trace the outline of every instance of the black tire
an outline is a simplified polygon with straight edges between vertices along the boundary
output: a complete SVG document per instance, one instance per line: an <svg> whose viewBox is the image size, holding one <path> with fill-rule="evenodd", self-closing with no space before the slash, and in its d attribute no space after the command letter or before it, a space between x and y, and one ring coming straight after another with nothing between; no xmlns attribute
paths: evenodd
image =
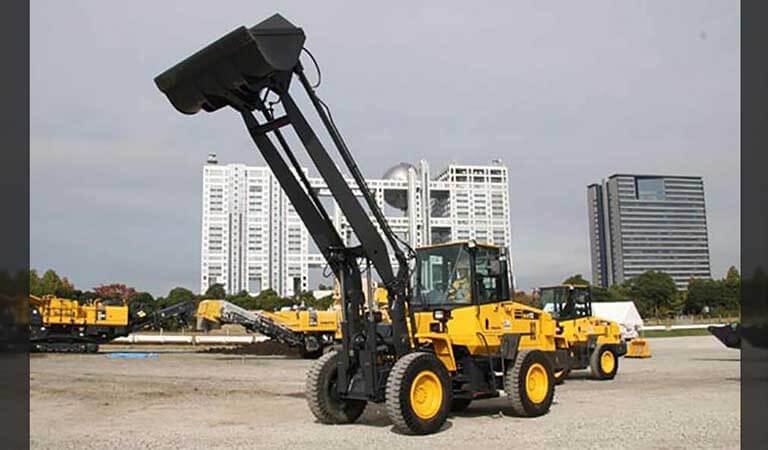
<svg viewBox="0 0 768 450"><path fill-rule="evenodd" d="M553 376L555 381L555 384L558 385L563 384L566 378L570 375L571 371L571 369L561 369L563 370L553 372Z"/></svg>
<svg viewBox="0 0 768 450"><path fill-rule="evenodd" d="M306 383L306 397L310 409L319 421L326 424L344 424L351 423L358 419L365 409L367 402L363 400L340 399L336 389L336 384L338 369L338 361L341 356L336 352L330 352L315 361L308 371Z"/></svg>
<svg viewBox="0 0 768 450"><path fill-rule="evenodd" d="M323 352L324 348L320 347L319 349L312 351L307 350L303 345L299 347L299 354L302 359L317 359L325 353Z"/></svg>
<svg viewBox="0 0 768 450"><path fill-rule="evenodd" d="M590 358L590 367L593 378L600 380L609 380L615 378L619 365L619 359L615 350L612 345L599 345L593 352ZM612 359L613 365L605 368L607 359ZM607 352L611 356L604 356Z"/></svg>
<svg viewBox="0 0 768 450"><path fill-rule="evenodd" d="M306 359L316 359L324 354L322 340L318 336L310 334L305 334L303 341L299 347L299 351L301 358Z"/></svg>
<svg viewBox="0 0 768 450"><path fill-rule="evenodd" d="M555 381L550 361L544 353L538 350L522 350L518 353L513 365L507 368L504 380L504 388L511 401L512 407L515 413L521 416L532 417L544 415L548 412L554 397L554 391ZM546 379L546 384L541 384L543 387L538 395L531 397L527 385L535 381L541 383Z"/></svg>
<svg viewBox="0 0 768 450"><path fill-rule="evenodd" d="M450 411L452 393L449 375L444 365L433 354L424 352L414 352L404 356L395 363L388 377L386 391L386 408L388 416L397 430L403 433L421 435L434 433L442 427L446 420ZM418 390L414 395L421 396L425 399L417 405L413 404L411 391L415 381L424 388ZM430 401L429 392L440 392L439 400L434 395Z"/></svg>
<svg viewBox="0 0 768 450"><path fill-rule="evenodd" d="M471 403L473 399L454 398L451 402L450 412L461 412L467 409Z"/></svg>

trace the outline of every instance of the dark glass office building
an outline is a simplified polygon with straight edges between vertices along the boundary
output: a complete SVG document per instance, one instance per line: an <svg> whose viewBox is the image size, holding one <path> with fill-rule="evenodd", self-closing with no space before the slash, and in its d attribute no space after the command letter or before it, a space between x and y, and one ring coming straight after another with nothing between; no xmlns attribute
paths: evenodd
<svg viewBox="0 0 768 450"><path fill-rule="evenodd" d="M616 174L609 177L599 184L592 184L587 187L592 273L593 284L604 286L617 284L649 270L661 271L671 275L679 289L686 289L690 277L707 278L711 277L704 190L702 177Z"/></svg>

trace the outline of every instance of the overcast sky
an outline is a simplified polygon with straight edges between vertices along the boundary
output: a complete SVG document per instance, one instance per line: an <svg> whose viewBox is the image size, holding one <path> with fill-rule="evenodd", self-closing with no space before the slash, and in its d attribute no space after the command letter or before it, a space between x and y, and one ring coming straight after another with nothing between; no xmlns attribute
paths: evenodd
<svg viewBox="0 0 768 450"><path fill-rule="evenodd" d="M397 8L388 2L360 2L182 1L35 1L31 2L31 265L40 270L54 268L84 290L103 283L122 282L159 295L178 285L199 289L202 168L209 151L218 153L220 161L264 165L234 111L185 116L176 112L152 82L158 73L239 25L252 26L277 11L306 31L308 47L318 59L324 76L319 93L329 103L339 126L366 176L378 179L390 165L427 159L434 173L450 162L483 164L500 157L509 168L513 260L520 289L558 282L572 273L590 274L585 186L617 172L698 175L704 176L713 275L719 277L740 259L740 2L722 1L628 2L426 2Z"/></svg>

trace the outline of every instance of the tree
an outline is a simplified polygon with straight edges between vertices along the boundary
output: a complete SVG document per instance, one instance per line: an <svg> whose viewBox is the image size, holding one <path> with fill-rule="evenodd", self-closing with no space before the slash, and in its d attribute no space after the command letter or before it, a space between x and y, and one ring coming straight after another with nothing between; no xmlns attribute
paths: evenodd
<svg viewBox="0 0 768 450"><path fill-rule="evenodd" d="M46 295L53 295L64 298L71 298L75 295L76 290L72 283L66 277L61 278L54 270L50 269L45 272L42 277L38 276L37 271L33 269L29 271L30 294L39 296Z"/></svg>
<svg viewBox="0 0 768 450"><path fill-rule="evenodd" d="M614 285L608 288L600 286L591 286L592 300L595 302L607 302L626 301L630 298L628 290L625 286L618 285Z"/></svg>
<svg viewBox="0 0 768 450"><path fill-rule="evenodd" d="M55 271L49 268L43 275L40 283L42 295L53 295L61 283L61 279Z"/></svg>
<svg viewBox="0 0 768 450"><path fill-rule="evenodd" d="M44 295L42 292L42 283L40 277L35 269L31 269L29 272L29 290L30 294L38 296Z"/></svg>
<svg viewBox="0 0 768 450"><path fill-rule="evenodd" d="M738 271L735 267L731 266L728 271L725 278L720 280L704 279L690 279L683 309L685 313L694 314L700 314L704 312L706 307L712 314L738 314L740 306L741 290L741 277Z"/></svg>
<svg viewBox="0 0 768 450"><path fill-rule="evenodd" d="M226 298L226 294L223 284L213 284L207 289L205 293L205 297L213 299L222 299Z"/></svg>
<svg viewBox="0 0 768 450"><path fill-rule="evenodd" d="M660 317L663 315L674 311L677 298L677 290L673 279L666 273L654 271L647 271L636 277L629 280L627 284L629 294L633 299L641 315L646 316Z"/></svg>
<svg viewBox="0 0 768 450"><path fill-rule="evenodd" d="M740 310L742 282L740 272L732 265L727 272L724 282L727 297L726 300L726 307L732 311L738 312Z"/></svg>
<svg viewBox="0 0 768 450"><path fill-rule="evenodd" d="M579 285L590 285L589 281L583 278L582 274L576 274L571 276L564 280L562 284Z"/></svg>
<svg viewBox="0 0 768 450"><path fill-rule="evenodd" d="M181 287L175 287L169 292L168 296L164 299L163 303L163 307L172 305L186 301L196 300L196 296L191 290Z"/></svg>
<svg viewBox="0 0 768 450"><path fill-rule="evenodd" d="M126 302L133 296L137 295L137 291L133 288L129 287L124 284L113 283L112 284L96 286L93 290L100 299L120 300Z"/></svg>

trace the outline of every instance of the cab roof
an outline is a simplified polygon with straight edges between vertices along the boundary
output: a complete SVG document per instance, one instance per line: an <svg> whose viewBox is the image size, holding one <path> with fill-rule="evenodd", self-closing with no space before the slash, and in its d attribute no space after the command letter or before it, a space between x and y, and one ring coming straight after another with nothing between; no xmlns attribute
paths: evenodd
<svg viewBox="0 0 768 450"><path fill-rule="evenodd" d="M452 241L450 242L421 246L416 249L416 251L426 249L437 248L462 245L466 246L470 241ZM476 243L474 244L478 247L482 247L498 250L502 247L491 244L485 243Z"/></svg>

